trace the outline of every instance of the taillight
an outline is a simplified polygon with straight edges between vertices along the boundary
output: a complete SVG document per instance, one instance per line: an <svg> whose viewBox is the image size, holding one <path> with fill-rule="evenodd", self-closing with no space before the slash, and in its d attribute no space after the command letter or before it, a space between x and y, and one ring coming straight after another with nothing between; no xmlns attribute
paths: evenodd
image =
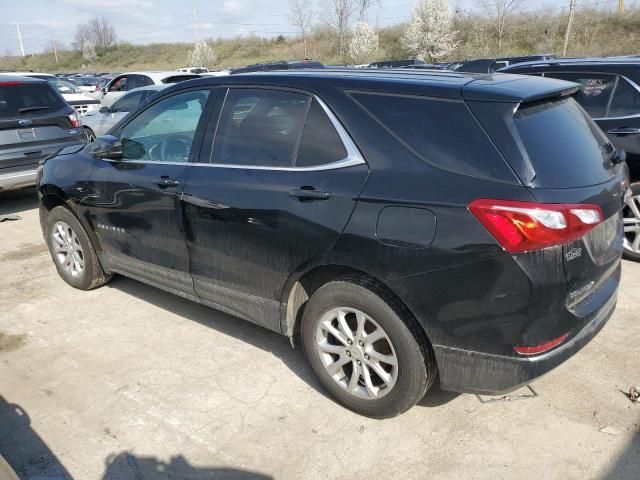
<svg viewBox="0 0 640 480"><path fill-rule="evenodd" d="M75 113L74 113L67 116L72 125L73 128L76 128L80 126L81 124L78 115Z"/></svg>
<svg viewBox="0 0 640 480"><path fill-rule="evenodd" d="M3 81L5 82L0 82L0 86L17 86L22 84L22 82L18 81Z"/></svg>
<svg viewBox="0 0 640 480"><path fill-rule="evenodd" d="M479 199L469 203L469 209L473 214L487 229L508 253L520 253L570 243L582 237L603 221L602 209L598 205L550 204L527 202L484 199Z"/></svg>
<svg viewBox="0 0 640 480"><path fill-rule="evenodd" d="M565 341L569 334L566 333L561 336L542 344L537 345L533 346L517 346L513 347L515 352L521 355L534 355L543 353L559 345Z"/></svg>

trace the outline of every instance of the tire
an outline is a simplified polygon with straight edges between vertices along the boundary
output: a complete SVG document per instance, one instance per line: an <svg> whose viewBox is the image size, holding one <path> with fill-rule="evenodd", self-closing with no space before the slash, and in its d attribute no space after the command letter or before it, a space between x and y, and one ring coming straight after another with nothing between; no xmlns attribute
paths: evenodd
<svg viewBox="0 0 640 480"><path fill-rule="evenodd" d="M318 380L337 402L356 413L373 418L389 418L401 414L420 401L432 384L437 374L437 368L432 348L419 326L407 309L374 280L360 276L347 276L323 285L312 296L305 307L302 318L301 333L304 352L311 367ZM375 340L382 334L386 335L385 339ZM344 321L337 320L341 315Z"/></svg>
<svg viewBox="0 0 640 480"><path fill-rule="evenodd" d="M94 142L95 141L96 137L95 133L89 128L88 127L84 127L84 132L85 138L88 143Z"/></svg>
<svg viewBox="0 0 640 480"><path fill-rule="evenodd" d="M72 212L63 206L57 206L49 212L44 221L45 231L45 239L53 261L60 276L67 283L73 287L82 290L90 290L103 285L109 281L112 277L103 271L91 242L85 230Z"/></svg>
<svg viewBox="0 0 640 480"><path fill-rule="evenodd" d="M640 246L634 250L633 245L634 239L640 237L640 182L631 183L632 196L623 211L625 220L625 228L636 226L639 228L634 232L625 232L625 238L623 254L624 259L640 262ZM635 207L635 209L632 208L632 201Z"/></svg>

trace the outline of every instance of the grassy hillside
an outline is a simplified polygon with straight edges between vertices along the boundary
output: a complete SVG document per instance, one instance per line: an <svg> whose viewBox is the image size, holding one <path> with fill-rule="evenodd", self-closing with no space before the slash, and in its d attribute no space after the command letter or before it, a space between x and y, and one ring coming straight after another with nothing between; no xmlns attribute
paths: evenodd
<svg viewBox="0 0 640 480"><path fill-rule="evenodd" d="M512 19L504 41L502 51L498 52L493 21L483 16L463 11L454 16L454 25L459 43L455 51L443 61L499 55L538 53L562 53L567 16L560 13L520 13ZM53 51L24 57L0 57L0 69L28 70L52 72L77 71L124 71L154 69L174 69L188 64L188 53L192 45L185 43L158 43L146 45L133 45L129 43L120 43L108 51L103 53L95 63L86 65L79 51L58 51L59 63L55 63ZM640 53L640 9L634 8L619 16L600 10L582 8L577 11L567 54L573 56L623 55ZM291 58L301 58L304 52L301 40L296 38L273 38L244 37L233 39L210 41L218 57L218 63L209 67L220 68L247 65L255 62ZM342 63L350 61L339 57L335 34L328 27L316 27L310 40L308 56L326 63ZM380 50L371 60L412 57L404 48L401 40L406 24L379 29Z"/></svg>

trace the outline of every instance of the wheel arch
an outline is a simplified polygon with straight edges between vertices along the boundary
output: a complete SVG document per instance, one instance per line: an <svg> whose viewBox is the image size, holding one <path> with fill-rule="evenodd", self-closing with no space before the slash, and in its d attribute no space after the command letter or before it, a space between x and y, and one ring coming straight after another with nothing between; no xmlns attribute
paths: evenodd
<svg viewBox="0 0 640 480"><path fill-rule="evenodd" d="M422 340L431 346L431 342L428 327L418 320L410 308L390 286L375 275L361 268L343 263L331 263L327 262L308 266L292 274L286 284L281 297L280 308L280 325L282 334L292 338L298 334L305 305L311 296L323 285L329 282L348 275L358 275L372 280L396 300L412 318L414 322L418 325L423 336Z"/></svg>

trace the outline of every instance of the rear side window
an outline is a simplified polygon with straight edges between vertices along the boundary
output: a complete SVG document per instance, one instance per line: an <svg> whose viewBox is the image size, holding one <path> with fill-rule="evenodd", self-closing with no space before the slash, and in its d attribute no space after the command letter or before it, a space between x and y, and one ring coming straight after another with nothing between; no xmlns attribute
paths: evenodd
<svg viewBox="0 0 640 480"><path fill-rule="evenodd" d="M0 118L6 118L30 115L35 115L57 110L65 106L65 104L63 100L53 89L49 84L44 82L40 84L32 83L8 82L0 82Z"/></svg>
<svg viewBox="0 0 640 480"><path fill-rule="evenodd" d="M298 167L306 167L322 165L333 163L346 158L348 154L343 143L331 121L318 102L314 99L309 109L300 144L295 164Z"/></svg>
<svg viewBox="0 0 640 480"><path fill-rule="evenodd" d="M362 93L352 93L353 98L407 147L428 163L447 170L479 177L515 182L515 177L506 163L462 101L436 99L423 97Z"/></svg>
<svg viewBox="0 0 640 480"><path fill-rule="evenodd" d="M593 185L607 181L611 177L607 169L611 164L610 160L614 148L602 132L580 107L572 97L559 100L540 102L522 106L514 115L515 127L527 154L536 171L537 176L546 188L573 188Z"/></svg>
<svg viewBox="0 0 640 480"><path fill-rule="evenodd" d="M544 74L546 77L555 78L575 82L581 85L580 90L576 95L576 99L589 115L594 118L601 118L605 116L606 109L614 86L616 77L614 75L583 73L559 73L552 72Z"/></svg>
<svg viewBox="0 0 640 480"><path fill-rule="evenodd" d="M620 117L640 114L640 92L626 80L620 77L613 96L613 97L607 117Z"/></svg>
<svg viewBox="0 0 640 480"><path fill-rule="evenodd" d="M293 167L294 157L309 105L309 97L302 94L284 91L251 89L229 89L220 116L212 153L211 163L237 165L277 167Z"/></svg>

